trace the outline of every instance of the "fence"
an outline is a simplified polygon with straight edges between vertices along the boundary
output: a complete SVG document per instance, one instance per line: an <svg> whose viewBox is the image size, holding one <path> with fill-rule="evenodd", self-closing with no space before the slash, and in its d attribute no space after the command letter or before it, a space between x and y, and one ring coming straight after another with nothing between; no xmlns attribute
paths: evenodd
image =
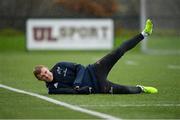
<svg viewBox="0 0 180 120"><path fill-rule="evenodd" d="M140 22L140 0L0 0L0 29L9 28L13 28L21 30L25 30L25 23L28 18L85 18L110 18L114 19L115 23L115 27L118 28L138 30L140 27L139 20ZM146 0L147 8L147 13L148 17L153 18L158 29L169 29L177 31L180 27L180 22L179 24L180 16L180 0Z"/></svg>

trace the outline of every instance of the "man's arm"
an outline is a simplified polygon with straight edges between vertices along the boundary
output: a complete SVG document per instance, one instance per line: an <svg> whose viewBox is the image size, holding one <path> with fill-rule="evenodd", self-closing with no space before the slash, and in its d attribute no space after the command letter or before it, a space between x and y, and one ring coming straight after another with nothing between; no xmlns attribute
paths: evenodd
<svg viewBox="0 0 180 120"><path fill-rule="evenodd" d="M77 74L76 72L76 77L74 82L74 86L80 86L82 82L84 76L85 68L85 67L79 64L75 66L78 68L76 68Z"/></svg>
<svg viewBox="0 0 180 120"><path fill-rule="evenodd" d="M85 71L85 67L83 65L69 62L62 62L57 65L67 68L68 68L75 72L76 77L74 81L73 86L80 86L82 82L84 75Z"/></svg>
<svg viewBox="0 0 180 120"><path fill-rule="evenodd" d="M48 93L51 94L91 94L91 92L92 88L87 86L77 89L69 88L55 88L53 87L47 89L49 90Z"/></svg>
<svg viewBox="0 0 180 120"><path fill-rule="evenodd" d="M48 91L49 89L48 93L51 94L77 94L77 91L73 89L69 88L49 88Z"/></svg>

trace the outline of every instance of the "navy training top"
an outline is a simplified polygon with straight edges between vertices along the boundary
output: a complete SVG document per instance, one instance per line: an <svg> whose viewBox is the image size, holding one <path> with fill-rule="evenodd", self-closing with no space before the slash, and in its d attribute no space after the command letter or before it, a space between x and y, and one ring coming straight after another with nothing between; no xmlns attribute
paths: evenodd
<svg viewBox="0 0 180 120"><path fill-rule="evenodd" d="M53 81L51 82L46 82L46 85L49 89L50 87L53 88L50 86L55 86L54 89L64 87L62 88L68 87L72 88L76 86L82 87L89 86L87 87L92 87L94 92L97 93L99 92L99 89L95 73L95 70L93 65L89 65L85 67L83 65L74 63L66 62L58 62L50 71L52 72L53 76ZM65 92L66 94L66 91Z"/></svg>

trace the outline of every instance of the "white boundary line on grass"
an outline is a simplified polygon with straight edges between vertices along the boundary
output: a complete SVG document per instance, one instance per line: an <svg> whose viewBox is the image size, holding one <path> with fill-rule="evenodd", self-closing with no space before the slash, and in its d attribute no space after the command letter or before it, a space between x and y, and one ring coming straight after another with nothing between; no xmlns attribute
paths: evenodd
<svg viewBox="0 0 180 120"><path fill-rule="evenodd" d="M169 64L167 67L170 69L176 69L174 70L179 69L180 69L180 66L178 65L173 65Z"/></svg>
<svg viewBox="0 0 180 120"><path fill-rule="evenodd" d="M84 107L180 107L180 104L125 104L117 105L114 104L110 105L79 105L77 106Z"/></svg>
<svg viewBox="0 0 180 120"><path fill-rule="evenodd" d="M39 98L52 103L68 108L72 110L78 111L84 113L98 117L103 119L112 120L121 120L121 119L110 115L94 111L83 108L73 105L63 102L50 98L46 96L40 95L35 93L29 92L22 90L14 88L4 85L0 84L0 88L8 89L8 90L23 94L29 95L35 97Z"/></svg>

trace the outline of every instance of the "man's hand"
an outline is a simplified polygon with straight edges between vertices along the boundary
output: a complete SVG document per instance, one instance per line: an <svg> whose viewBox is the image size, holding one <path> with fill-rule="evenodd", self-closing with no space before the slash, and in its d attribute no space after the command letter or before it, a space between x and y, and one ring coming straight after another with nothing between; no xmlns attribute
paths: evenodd
<svg viewBox="0 0 180 120"><path fill-rule="evenodd" d="M92 87L86 86L80 88L79 86L75 86L74 89L80 94L89 94L93 93L93 91Z"/></svg>
<svg viewBox="0 0 180 120"><path fill-rule="evenodd" d="M75 86L74 89L77 90L81 87L78 86Z"/></svg>

